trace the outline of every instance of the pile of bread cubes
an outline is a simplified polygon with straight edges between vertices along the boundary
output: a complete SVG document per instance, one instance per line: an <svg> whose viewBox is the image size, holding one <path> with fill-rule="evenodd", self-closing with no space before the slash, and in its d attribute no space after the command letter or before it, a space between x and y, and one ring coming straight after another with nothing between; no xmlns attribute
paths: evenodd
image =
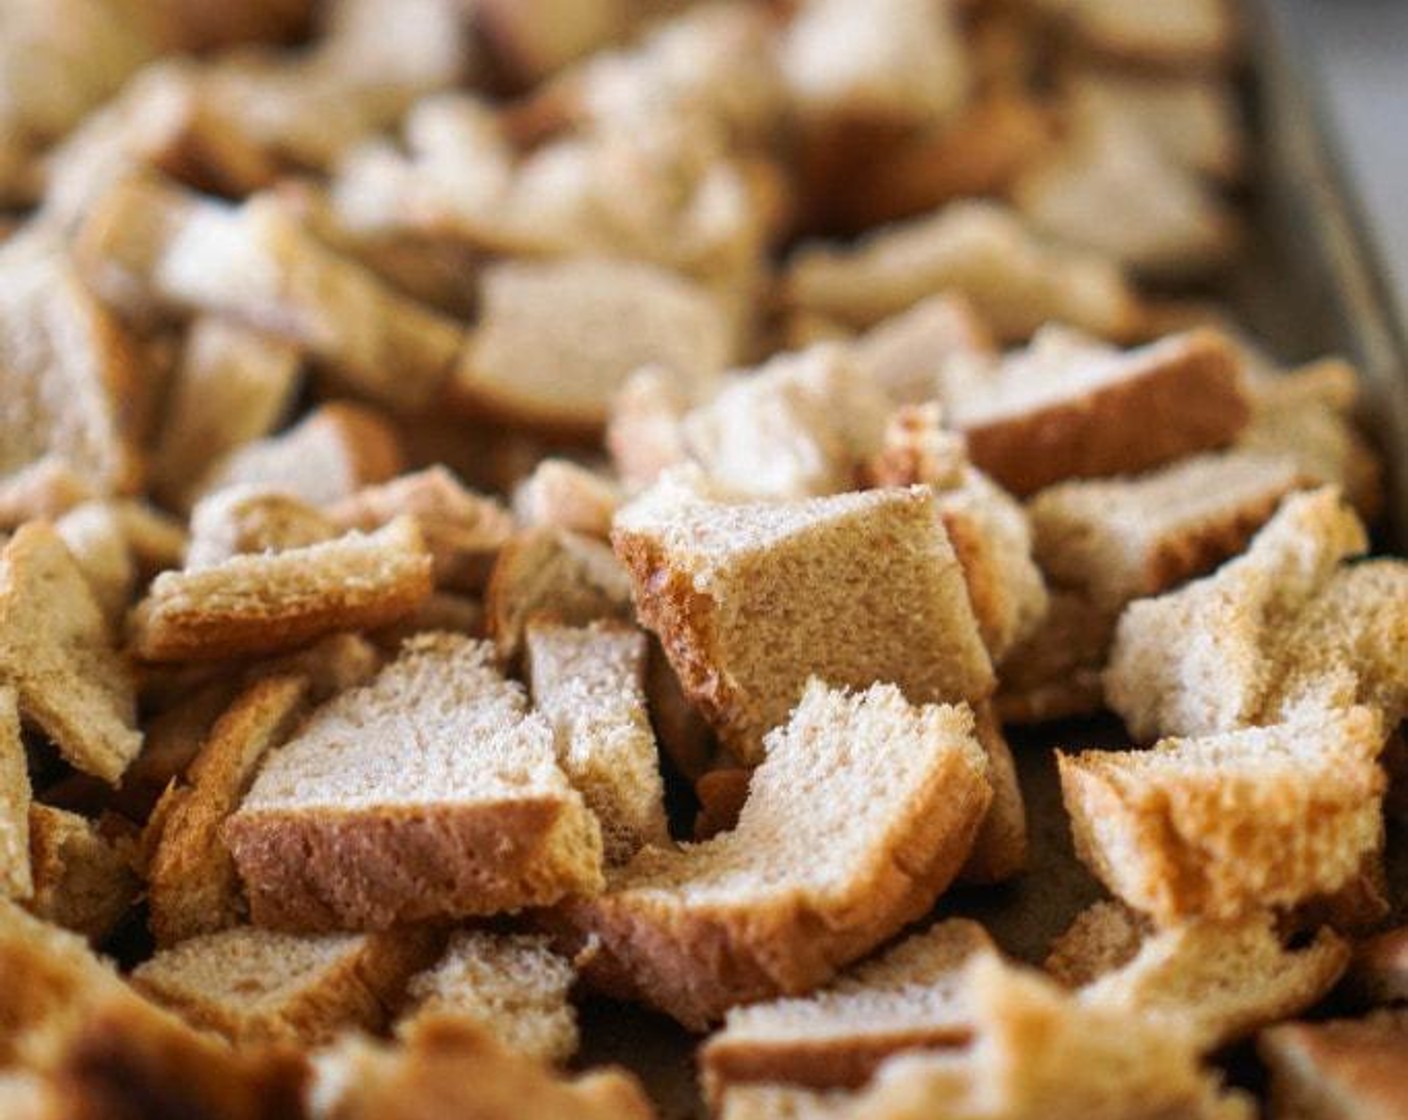
<svg viewBox="0 0 1408 1120"><path fill-rule="evenodd" d="M1400 724L1408 710L1408 562L1367 554L1384 502L1383 464L1355 425L1357 377L1341 359L1282 368L1214 298L1245 237L1242 207L1253 172L1235 94L1243 29L1222 0L631 0L0 0L0 781L0 1114L11 1120L379 1120L715 1116L726 1120L1218 1120L1408 1116L1408 932L1394 879ZM661 1038L698 1079L682 1091L662 1073Z"/></svg>

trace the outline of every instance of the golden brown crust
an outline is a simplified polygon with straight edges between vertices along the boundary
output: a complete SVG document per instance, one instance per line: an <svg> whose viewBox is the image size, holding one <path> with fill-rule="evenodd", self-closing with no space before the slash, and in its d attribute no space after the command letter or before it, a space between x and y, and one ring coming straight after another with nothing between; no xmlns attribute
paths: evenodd
<svg viewBox="0 0 1408 1120"><path fill-rule="evenodd" d="M1242 389L1233 354L1217 335L1203 331L1192 334L1177 354L1073 400L1064 400L1023 413L965 427L971 461L1015 494L1026 496L1062 480L1132 473L1158 466L1194 452L1229 445L1251 418L1251 407Z"/></svg>
<svg viewBox="0 0 1408 1120"><path fill-rule="evenodd" d="M162 822L148 872L148 894L151 930L160 946L234 925L241 917L242 901L233 861L219 837L220 828L246 791L263 756L286 735L301 711L308 683L301 677L276 677L255 684L216 721L209 738L189 767L189 786L171 788L163 798Z"/></svg>
<svg viewBox="0 0 1408 1120"><path fill-rule="evenodd" d="M364 540L364 568L357 579L348 578L335 566L325 575L318 573L316 550L342 548L341 540L273 556L239 558L209 569L169 573L158 579L132 616L134 652L147 660L211 660L287 650L340 630L377 629L412 613L433 591L432 562L413 523L394 524ZM248 578L261 565L281 571L290 584L283 592L271 579L262 596ZM243 562L247 570L226 581L226 571ZM370 551L379 535L385 550ZM282 561L293 561L300 573Z"/></svg>
<svg viewBox="0 0 1408 1120"><path fill-rule="evenodd" d="M347 929L376 930L423 920L484 915L555 903L569 892L593 889L570 853L556 852L557 832L568 811L562 801L538 796L510 804L355 810L245 810L228 819L222 832L244 882L255 924L302 933Z"/></svg>
<svg viewBox="0 0 1408 1120"><path fill-rule="evenodd" d="M582 974L610 995L645 1000L692 1029L703 1029L734 1005L810 991L907 924L924 914L957 874L967 858L992 796L986 779L961 756L951 753L909 800L902 819L893 823L897 846L876 861L871 879L854 885L846 899L821 903L785 889L764 905L697 904L656 891L610 891L595 898L566 901L559 909L562 920L592 944Z"/></svg>

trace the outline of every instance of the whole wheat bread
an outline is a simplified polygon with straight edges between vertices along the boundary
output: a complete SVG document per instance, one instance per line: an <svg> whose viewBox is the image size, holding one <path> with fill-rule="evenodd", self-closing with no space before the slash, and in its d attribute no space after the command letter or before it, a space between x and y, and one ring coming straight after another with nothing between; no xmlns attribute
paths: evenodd
<svg viewBox="0 0 1408 1120"><path fill-rule="evenodd" d="M495 668L490 646L460 637L432 633L408 640L400 655L366 685L340 694L315 712L293 739L272 753L223 834L245 886L255 924L288 929L381 929L405 921L490 914L551 903L570 893L595 891L602 885L600 829L557 765L551 728L541 716L529 713L523 689L505 680Z"/></svg>

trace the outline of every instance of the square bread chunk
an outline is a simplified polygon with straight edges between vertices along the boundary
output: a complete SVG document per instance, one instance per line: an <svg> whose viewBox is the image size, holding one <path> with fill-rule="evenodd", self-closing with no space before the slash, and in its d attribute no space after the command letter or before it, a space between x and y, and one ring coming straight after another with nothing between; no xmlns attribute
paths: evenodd
<svg viewBox="0 0 1408 1120"><path fill-rule="evenodd" d="M1195 916L1231 921L1261 909L1290 907L1347 885L1385 841L1381 803L1387 780L1377 761L1385 736L1381 717L1371 709L1359 708L1323 713L1303 710L1295 721L1195 739L1167 740L1150 750L1058 755L1063 797L1071 821L1077 854L1116 896L1164 925Z"/></svg>
<svg viewBox="0 0 1408 1120"><path fill-rule="evenodd" d="M1012 492L1024 497L1063 480L1133 473L1230 444L1251 420L1251 404L1242 386L1238 354L1228 338L1210 329L1189 331L1125 352L1090 342L1068 331L1047 328L1027 350L1003 359L970 364L945 378L942 399L952 426L965 435L971 461Z"/></svg>
<svg viewBox="0 0 1408 1120"><path fill-rule="evenodd" d="M820 313L858 327L873 325L941 291L965 295L1003 341L1026 340L1046 322L1062 322L1102 337L1121 338L1133 328L1139 311L1136 294L1118 267L1101 258L1057 247L1036 238L1010 209L994 202L965 201L946 206L931 214L877 230L851 247L816 246L803 249L791 260L787 291L795 306Z"/></svg>
<svg viewBox="0 0 1408 1120"><path fill-rule="evenodd" d="M414 411L432 404L449 376L465 339L460 326L396 292L365 267L325 247L271 194L256 195L235 207L147 180L131 177L116 184L88 210L75 240L75 258L98 293L138 315L156 310L214 313L303 346L347 389L402 411Z"/></svg>
<svg viewBox="0 0 1408 1120"><path fill-rule="evenodd" d="M600 829L557 765L551 727L543 717L529 713L522 688L505 680L494 665L491 645L458 636L428 633L408 640L398 657L366 685L340 694L313 714L297 736L271 754L238 812L229 819L223 833L245 885L255 924L293 930L382 929L402 922L484 915L553 903L568 894L595 891L602 885Z"/></svg>
<svg viewBox="0 0 1408 1120"><path fill-rule="evenodd" d="M646 706L645 677L649 648L646 634L623 623L601 622L579 628L542 620L530 623L526 635L526 668L533 704L554 726L560 764L601 824L607 863L625 863L644 843L665 846L669 843L659 753Z"/></svg>
<svg viewBox="0 0 1408 1120"><path fill-rule="evenodd" d="M862 964L811 995L734 1008L727 1013L724 1028L709 1039L699 1055L707 1096L715 1102L731 1084L759 1082L776 1082L821 1088L857 1087L865 1083L885 1058L901 1050L961 1047L973 1040L973 1021L961 992L965 967L975 953L996 951L983 927L967 919L950 919L908 938L872 961Z"/></svg>
<svg viewBox="0 0 1408 1120"><path fill-rule="evenodd" d="M127 659L113 647L109 627L87 581L56 529L45 522L34 522L21 527L0 552L0 677L8 681L18 693L20 713L50 736L67 762L114 785L141 747L142 735L136 728L136 706L133 676Z"/></svg>
<svg viewBox="0 0 1408 1120"><path fill-rule="evenodd" d="M1137 738L1204 734L1278 720L1303 704L1342 706L1362 704L1380 708L1389 727L1408 713L1408 660L1401 654L1408 642L1408 564L1387 558L1349 565L1343 561L1365 551L1365 529L1332 488L1287 497L1276 516L1258 533L1248 551L1208 577L1162 597L1135 601L1120 618L1105 680L1106 699Z"/></svg>
<svg viewBox="0 0 1408 1120"><path fill-rule="evenodd" d="M471 410L521 425L574 433L598 433L606 422L611 398L632 372L657 362L695 381L721 372L732 356L731 329L720 304L706 288L650 264L605 258L582 257L560 261L512 261L490 265L482 281L483 315L455 374L454 390Z"/></svg>
<svg viewBox="0 0 1408 1120"><path fill-rule="evenodd" d="M724 743L744 762L759 762L763 735L784 723L811 675L837 686L865 688L877 681L894 682L912 703L982 699L993 690L994 678L958 560L944 530L932 491L922 487L862 492L784 503L727 505L661 489L620 511L612 538L617 552L632 574L639 618L658 635L687 695L714 725Z"/></svg>
<svg viewBox="0 0 1408 1120"><path fill-rule="evenodd" d="M575 1010L568 996L577 975L570 961L552 951L545 936L464 930L454 933L440 961L412 978L407 986L408 1010L395 1026L401 1037L413 1036L433 1020L451 1019L480 1026L510 1050L547 1062L566 1062L578 1048L578 1032Z"/></svg>
<svg viewBox="0 0 1408 1120"><path fill-rule="evenodd" d="M1033 971L1009 967L994 954L978 954L968 966L961 984L975 1030L975 1043L960 1051L900 1053L884 1063L869 1084L858 1092L821 1091L788 1086L737 1086L725 1094L722 1120L905 1120L942 1117L946 1120L1143 1120L1154 1117L1178 1117L1182 1120L1251 1120L1255 1113L1247 1099L1222 1092L1213 1074L1200 1066L1195 1048L1183 1034L1126 1014L1083 1004Z"/></svg>
<svg viewBox="0 0 1408 1120"><path fill-rule="evenodd" d="M134 649L140 657L150 660L214 660L242 655L280 653L336 631L384 626L411 613L432 591L432 560L416 522L406 516L369 535L353 531L339 538L273 554L237 555L207 567L161 574L133 613Z"/></svg>
<svg viewBox="0 0 1408 1120"><path fill-rule="evenodd" d="M1232 450L1190 457L1138 477L1067 482L1040 491L1029 505L1037 558L1046 574L1059 586L1076 589L1107 609L1119 609L1133 599L1155 595L1207 571L1243 550L1255 532L1272 516L1284 497L1299 487L1304 476L1291 457Z"/></svg>
<svg viewBox="0 0 1408 1120"><path fill-rule="evenodd" d="M909 704L895 686L878 684L859 694L832 689L814 680L807 687L789 723L767 736L766 760L752 775L749 795L735 830L677 850L644 849L609 881L607 894L564 904L564 919L595 947L584 965L587 975L610 991L643 999L692 1028L702 1028L737 1004L808 992L928 910L965 863L992 796L970 711L963 707Z"/></svg>
<svg viewBox="0 0 1408 1120"><path fill-rule="evenodd" d="M213 1031L241 1045L276 1040L310 1045L329 1041L345 1029L377 1030L385 1024L387 1005L399 999L410 976L435 958L440 938L428 930L396 930L391 932L302 936L244 926L192 938L159 952L136 969L131 979L137 990L177 1012L194 1025Z"/></svg>
<svg viewBox="0 0 1408 1120"><path fill-rule="evenodd" d="M1193 921L1148 936L1130 962L1096 979L1079 991L1082 1002L1139 1016L1147 1021L1166 1021L1172 1029L1189 1031L1198 1044L1212 1051L1317 1004L1337 982L1349 959L1349 946L1327 928L1304 948L1285 948L1268 912L1232 922Z"/></svg>

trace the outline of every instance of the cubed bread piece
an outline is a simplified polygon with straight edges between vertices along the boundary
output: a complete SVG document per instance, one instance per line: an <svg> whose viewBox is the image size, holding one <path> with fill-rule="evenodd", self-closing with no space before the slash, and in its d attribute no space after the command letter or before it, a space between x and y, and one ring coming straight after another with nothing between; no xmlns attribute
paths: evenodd
<svg viewBox="0 0 1408 1120"><path fill-rule="evenodd" d="M1014 205L1035 230L1057 242L1076 245L1111 259L1142 277L1175 280L1208 275L1229 264L1239 244L1241 231L1235 211L1196 172L1186 169L1162 151L1156 139L1131 122L1108 118L1080 119L1063 144L1025 170L1011 189Z"/></svg>
<svg viewBox="0 0 1408 1120"><path fill-rule="evenodd" d="M245 885L253 919L260 926L307 930L388 928L398 922L488 914L553 903L568 893L597 891L602 883L600 829L557 765L551 727L543 717L529 713L523 689L505 680L493 665L492 646L460 637L433 633L413 638L369 684L340 694L313 714L296 737L270 755L239 810L222 831Z"/></svg>
<svg viewBox="0 0 1408 1120"><path fill-rule="evenodd" d="M784 722L812 674L837 686L866 687L876 681L893 681L913 703L984 698L993 688L992 668L971 608L962 572L928 489L870 491L802 501L726 505L659 488L619 512L613 537L617 553L632 573L640 620L658 634L688 696L714 725L722 741L744 762L760 761L762 736Z"/></svg>
<svg viewBox="0 0 1408 1120"><path fill-rule="evenodd" d="M963 202L868 235L854 248L805 248L792 259L786 287L792 303L857 326L868 326L900 312L931 295L951 289L967 297L1001 340L1023 341L1048 321L1063 322L1101 337L1124 338L1137 326L1138 298L1116 266L1096 257L1052 246L1037 240L1010 210L992 202Z"/></svg>
<svg viewBox="0 0 1408 1120"><path fill-rule="evenodd" d="M102 495L138 490L141 479L139 439L133 402L144 390L136 343L111 312L90 293L69 263L61 243L47 244L44 233L33 233L26 245L14 241L0 257L3 294L0 298L0 358L6 407L0 427L0 478L10 479L15 473L51 457L61 462L76 480Z"/></svg>
<svg viewBox="0 0 1408 1120"><path fill-rule="evenodd" d="M16 690L8 686L0 686L0 897L23 900L29 898L33 891L30 857L29 812L31 801L31 792L26 753L22 739Z"/></svg>
<svg viewBox="0 0 1408 1120"><path fill-rule="evenodd" d="M782 175L769 159L731 148L726 135L704 118L699 97L677 115L659 111L662 99L680 93L652 84L641 93L651 103L645 111L626 109L632 119L600 129L564 129L559 111L581 88L570 79L562 96L544 90L541 97L503 113L481 96L459 93L424 99L405 116L400 142L381 139L358 146L341 160L323 209L323 226L337 226L342 242L385 271L389 253L424 247L463 254L472 270L488 258L614 258L647 262L698 282L716 295L720 308L739 326L754 319L752 300L764 283L767 240L775 234ZM610 99L627 103L631 62L618 55L606 63L614 79ZM680 44L699 61L683 79L694 87L720 61L699 51L697 42ZM398 264L395 278L405 285L406 264ZM529 133L542 139L524 151Z"/></svg>
<svg viewBox="0 0 1408 1120"><path fill-rule="evenodd" d="M214 316L202 316L190 326L170 388L167 407L153 461L153 485L158 496L176 508L188 508L196 485L214 463L243 445L268 435L281 421L298 389L299 361L297 350L287 343Z"/></svg>
<svg viewBox="0 0 1408 1120"><path fill-rule="evenodd" d="M605 895L564 903L562 916L595 950L584 963L585 974L610 992L642 999L698 1030L737 1004L808 992L928 910L964 864L991 800L985 760L966 708L910 705L893 685L877 684L855 695L811 681L790 720L767 737L765 762L753 773L748 799L735 830L678 850L645 849L609 880Z"/></svg>
<svg viewBox="0 0 1408 1120"><path fill-rule="evenodd" d="M282 652L338 630L376 628L410 613L432 591L431 560L415 522L407 516L371 534L352 532L330 541L273 554L237 556L207 568L162 573L133 613L134 650L149 660L218 659L241 655Z"/></svg>
<svg viewBox="0 0 1408 1120"><path fill-rule="evenodd" d="M1082 1003L1168 1024L1170 1029L1190 1032L1199 1047L1216 1050L1265 1026L1312 1008L1336 984L1350 956L1346 943L1327 929L1302 949L1285 949L1268 913L1262 913L1229 923L1197 919L1141 938L1132 957L1107 969L1099 959L1108 949L1097 937L1085 950L1094 959L1077 969L1089 975L1077 994Z"/></svg>
<svg viewBox="0 0 1408 1120"><path fill-rule="evenodd" d="M1250 406L1243 390L1237 353L1226 337L1211 330L1192 331L1123 353L1050 329L1039 336L1028 350L947 379L941 395L950 425L965 435L971 461L1020 497L1067 479L1134 473L1230 444L1250 420Z"/></svg>
<svg viewBox="0 0 1408 1120"><path fill-rule="evenodd" d="M508 261L489 266L482 278L482 316L454 378L454 391L473 413L533 428L570 433L598 434L606 421L611 398L630 375L642 366L659 363L694 381L717 374L729 363L733 346L729 325L720 305L706 289L668 271L644 263L588 257L559 261Z"/></svg>
<svg viewBox="0 0 1408 1120"><path fill-rule="evenodd" d="M226 819L239 805L266 754L287 737L301 713L308 690L307 679L297 676L272 677L252 685L216 721L205 744L189 766L186 781L170 785L153 814L161 823L147 873L151 931L160 946L237 925L244 911L236 870L219 832Z"/></svg>
<svg viewBox="0 0 1408 1120"><path fill-rule="evenodd" d="M926 298L892 317L886 318L850 342L850 360L897 403L919 405L932 400L936 391L938 373L947 360L956 355L990 356L997 351L992 335L969 299L953 293L942 293Z"/></svg>
<svg viewBox="0 0 1408 1120"><path fill-rule="evenodd" d="M347 498L364 487L390 479L402 470L403 458L396 431L377 412L341 401L315 408L295 426L274 436L250 442L214 463L190 495L191 502L228 486L245 485L279 489L315 506L328 505Z"/></svg>
<svg viewBox="0 0 1408 1120"><path fill-rule="evenodd" d="M784 1087L740 1086L724 1096L723 1120L898 1120L917 1116L975 1120L1067 1120L1096 1116L1125 1119L1164 1115L1199 1120L1249 1120L1255 1113L1250 1101L1238 1094L1223 1094L1214 1075L1200 1067L1195 1050L1186 1037L1159 1024L1082 1003L1034 973L1004 965L995 954L978 953L968 966L960 988L977 1037L967 1050L895 1055L882 1065L868 1086L858 1092L821 1092Z"/></svg>
<svg viewBox="0 0 1408 1120"><path fill-rule="evenodd" d="M1121 616L1105 680L1106 699L1139 740L1162 734L1202 734L1276 720L1303 704L1367 704L1381 709L1391 726L1408 711L1408 669L1400 653L1408 639L1408 565L1390 559L1345 566L1343 561L1362 552L1367 544L1363 526L1332 489L1288 496L1274 518L1258 533L1247 552L1204 579L1158 598L1136 601Z"/></svg>
<svg viewBox="0 0 1408 1120"><path fill-rule="evenodd" d="M327 171L353 143L393 125L419 96L454 85L465 76L470 44L464 28L464 10L444 0L355 0L328 9L322 35L300 51L285 54L238 50L204 62L201 73L202 92L212 105L255 145L274 154L283 165ZM386 28L395 25L396 35L387 35Z"/></svg>
<svg viewBox="0 0 1408 1120"><path fill-rule="evenodd" d="M1384 831L1381 800L1387 781L1376 760L1385 740L1381 716L1367 708L1322 713L1302 710L1293 721L1196 739L1166 740L1151 750L1119 752L1091 751L1058 757L1064 802L1071 818L1077 854L1116 896L1164 924L1196 916L1229 921L1265 908L1284 908L1339 889L1356 876L1367 857L1382 848Z"/></svg>
<svg viewBox="0 0 1408 1120"><path fill-rule="evenodd" d="M201 67L194 60L167 57L142 68L117 96L89 115L45 156L44 217L58 229L73 230L95 202L119 180L155 170L196 188L228 197L239 197L271 184L279 172L274 158L242 133L224 110L207 95Z"/></svg>
<svg viewBox="0 0 1408 1120"><path fill-rule="evenodd" d="M504 663L512 663L522 651L527 624L535 616L545 616L567 625L583 625L599 619L631 620L631 578L606 543L569 531L542 528L528 530L512 537L501 549L485 594L486 626Z"/></svg>
<svg viewBox="0 0 1408 1120"><path fill-rule="evenodd" d="M68 1030L45 1065L63 1116L199 1116L214 1120L247 1120L259 1116L299 1114L307 1073L305 1057L288 1046L261 1046L236 1050L206 1032L193 1029L175 1015L126 990L84 1007L83 1018Z"/></svg>
<svg viewBox="0 0 1408 1120"><path fill-rule="evenodd" d="M1032 529L1023 506L978 469L964 466L953 486L935 487L935 501L962 569L973 609L986 647L995 664L1001 664L1013 648L1035 635L1042 626L1050 604L1044 578L1033 557Z"/></svg>
<svg viewBox="0 0 1408 1120"><path fill-rule="evenodd" d="M788 91L805 122L820 128L831 122L862 122L876 126L923 127L945 122L966 99L971 77L966 47L958 25L954 5L913 0L887 0L861 9L843 0L811 0L801 6L787 28L779 47L781 68Z"/></svg>
<svg viewBox="0 0 1408 1120"><path fill-rule="evenodd" d="M1271 1072L1269 1115L1277 1120L1388 1120L1408 1113L1408 1091L1402 1074L1408 1059L1408 1024L1400 1017L1385 1015L1359 1020L1338 1020L1320 1023L1290 1022L1264 1031L1258 1042L1258 1053Z"/></svg>
<svg viewBox="0 0 1408 1120"><path fill-rule="evenodd" d="M1211 75L1196 74L1187 76L1134 72L1119 68L1085 67L1066 75L1060 87L1074 117L1081 121L1114 121L1143 133L1157 146L1163 155L1183 168L1225 183L1238 180L1246 170L1246 146L1241 117L1242 105L1236 95L1235 84Z"/></svg>
<svg viewBox="0 0 1408 1120"><path fill-rule="evenodd" d="M645 844L664 847L670 844L658 750L646 708L644 685L649 646L645 634L621 623L601 622L578 628L545 620L529 623L526 633L525 670L534 707L551 722L557 742L559 764L600 822L607 864L624 863Z"/></svg>
<svg viewBox="0 0 1408 1120"><path fill-rule="evenodd" d="M514 492L513 507L518 520L526 526L559 528L606 540L609 536L613 517L622 500L620 489L612 479L568 459L548 458L541 461Z"/></svg>
<svg viewBox="0 0 1408 1120"><path fill-rule="evenodd" d="M435 958L443 938L427 928L358 934L294 935L245 926L190 938L163 950L133 970L132 983L141 992L172 1009L195 1026L216 1032L237 1044L282 1041L311 1045L328 1042L348 1028L379 1029L387 1023L390 1008L400 999L409 978Z"/></svg>
<svg viewBox="0 0 1408 1120"><path fill-rule="evenodd" d="M1058 585L1075 590L1110 610L1118 610L1133 599L1155 595L1209 570L1243 551L1256 531L1271 517L1285 496L1300 486L1304 477L1291 458L1233 450L1191 457L1134 478L1066 482L1038 492L1029 507L1037 558L1044 572Z"/></svg>
<svg viewBox="0 0 1408 1120"><path fill-rule="evenodd" d="M382 657L377 647L361 635L345 632L333 634L297 651L232 671L232 667L218 663L200 664L200 668L213 672L214 678L186 688L176 702L165 707L147 723L144 748L124 777L123 790L141 809L132 813L134 819L143 819L174 780L180 779L208 739L216 722L238 697L242 689L259 680L279 676L303 676L309 681L309 699L318 704L349 688L365 683L381 667Z"/></svg>
<svg viewBox="0 0 1408 1120"><path fill-rule="evenodd" d="M889 398L849 358L843 346L823 344L799 352L778 354L754 370L729 375L712 399L688 412L682 420L685 448L702 467L712 485L740 497L759 499L791 499L832 494L852 489L859 466L879 450L891 408Z"/></svg>
<svg viewBox="0 0 1408 1120"><path fill-rule="evenodd" d="M115 632L129 606L137 581L136 566L123 520L113 502L91 501L75 507L54 522L54 527L85 577L106 619Z"/></svg>
<svg viewBox="0 0 1408 1120"><path fill-rule="evenodd" d="M330 1120L410 1120L433 1116L516 1117L559 1117L574 1120L653 1120L655 1113L642 1086L628 1072L607 1067L567 1079L544 1063L513 1052L480 1025L452 1020L433 1020L404 1044L393 1047L352 1036L318 1055L308 1095L316 1114Z"/></svg>
<svg viewBox="0 0 1408 1120"><path fill-rule="evenodd" d="M43 1062L63 1033L75 1026L95 1003L124 991L121 980L107 962L100 959L82 937L34 916L11 901L0 899L0 968L7 980L0 988L0 1017L6 1026L0 1049L7 1066Z"/></svg>
<svg viewBox="0 0 1408 1120"><path fill-rule="evenodd" d="M83 935L95 943L105 940L136 903L140 884L132 868L130 838L108 837L95 823L78 814L34 802L29 811L30 855L34 892L24 904L36 916Z"/></svg>
<svg viewBox="0 0 1408 1120"><path fill-rule="evenodd" d="M565 1063L578 1049L578 1032L575 1012L568 995L576 974L571 962L551 950L547 937L522 934L498 934L482 931L460 931L453 934L442 957L433 966L411 978L407 988L408 1008L395 1024L398 1035L411 1038L434 1020L451 1019L476 1025L491 1034L503 1047L542 1062Z"/></svg>
<svg viewBox="0 0 1408 1120"><path fill-rule="evenodd" d="M483 591L498 553L515 531L514 519L497 500L467 489L446 467L435 466L365 487L327 507L325 513L337 526L371 531L404 514L413 515L434 561L436 587L472 592Z"/></svg>
<svg viewBox="0 0 1408 1120"><path fill-rule="evenodd" d="M8 1026L0 1049L6 1060L42 1073L59 1106L45 1116L201 1116L216 1120L247 1120L260 1115L297 1115L303 1068L302 1056L260 1049L240 1055L135 994L79 937L39 920L8 903L0 902L0 967L7 979L0 993L0 1015Z"/></svg>
<svg viewBox="0 0 1408 1120"><path fill-rule="evenodd" d="M935 399L924 403L900 405L891 415L886 425L878 451L863 468L863 475L867 482L877 486L929 485L940 491L961 487L970 466L964 436L944 426L942 407Z"/></svg>
<svg viewBox="0 0 1408 1120"><path fill-rule="evenodd" d="M1307 478L1319 484L1339 486L1363 519L1373 521L1381 511L1384 499L1384 469L1379 455L1356 426L1355 411L1359 397L1357 373L1346 363L1337 359L1325 359L1296 370L1252 379L1253 419L1238 439L1238 446L1257 453L1290 456Z"/></svg>
<svg viewBox="0 0 1408 1120"><path fill-rule="evenodd" d="M611 400L604 440L617 474L628 493L635 493L652 485L665 470L687 462L690 456L685 441L682 420L690 408L712 393L713 385L697 392L685 384L683 377L661 366L646 366L627 377Z"/></svg>
<svg viewBox="0 0 1408 1120"><path fill-rule="evenodd" d="M86 580L57 532L50 525L38 521L21 527L0 552L0 674L17 690L21 716L42 728L69 763L114 785L140 748L143 737L136 728L134 684L129 663L113 646L109 628Z"/></svg>
<svg viewBox="0 0 1408 1120"><path fill-rule="evenodd" d="M211 568L235 557L250 554L269 554L307 547L330 540L339 535L339 528L317 509L291 494L261 486L233 485L212 492L198 502L190 515L190 536L184 558L184 568L191 570Z"/></svg>
<svg viewBox="0 0 1408 1120"><path fill-rule="evenodd" d="M218 314L300 345L347 389L405 412L432 405L449 377L465 337L459 325L392 291L362 266L324 247L270 196L256 196L236 208L137 178L117 183L87 214L75 242L75 257L101 295L136 313L150 309Z"/></svg>
<svg viewBox="0 0 1408 1120"><path fill-rule="evenodd" d="M835 982L807 996L730 1009L723 1029L711 1036L698 1055L707 1097L716 1103L727 1089L736 1084L772 1082L819 1088L855 1088L864 1084L887 1057L902 1050L960 1048L972 1042L975 1027L961 991L966 965L975 954L996 950L982 926L965 919L950 919L909 937L880 956L843 973Z"/></svg>

